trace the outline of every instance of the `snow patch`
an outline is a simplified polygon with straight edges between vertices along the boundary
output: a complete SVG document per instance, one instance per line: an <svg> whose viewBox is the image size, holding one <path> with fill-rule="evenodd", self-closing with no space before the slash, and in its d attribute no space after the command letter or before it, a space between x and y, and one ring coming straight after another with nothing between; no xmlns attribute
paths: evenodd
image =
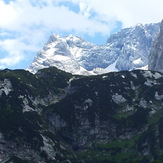
<svg viewBox="0 0 163 163"><path fill-rule="evenodd" d="M106 68L102 71L104 71L104 73L111 72L115 72L119 70L116 68L117 60L115 62L111 64Z"/></svg>
<svg viewBox="0 0 163 163"><path fill-rule="evenodd" d="M141 64L143 63L141 62L143 62L141 58L139 58L135 60L134 59L133 63L138 65Z"/></svg>
<svg viewBox="0 0 163 163"><path fill-rule="evenodd" d="M109 76L104 76L106 75L102 76L102 79L105 79Z"/></svg>
<svg viewBox="0 0 163 163"><path fill-rule="evenodd" d="M125 78L125 76L123 75L120 76L123 78Z"/></svg>

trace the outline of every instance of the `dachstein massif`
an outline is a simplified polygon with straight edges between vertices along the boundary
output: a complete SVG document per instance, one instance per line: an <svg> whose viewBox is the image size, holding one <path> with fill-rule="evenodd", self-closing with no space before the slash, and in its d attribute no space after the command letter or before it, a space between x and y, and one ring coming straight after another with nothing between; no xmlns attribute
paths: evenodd
<svg viewBox="0 0 163 163"><path fill-rule="evenodd" d="M57 35L52 35L47 43L37 55L28 70L12 70L6 69L0 71L0 162L3 163L163 163L163 59L163 21L162 23L145 25L145 26L139 24L134 27L125 29L111 36L107 41L106 45L97 46L87 42L77 37L71 36L63 38Z"/></svg>

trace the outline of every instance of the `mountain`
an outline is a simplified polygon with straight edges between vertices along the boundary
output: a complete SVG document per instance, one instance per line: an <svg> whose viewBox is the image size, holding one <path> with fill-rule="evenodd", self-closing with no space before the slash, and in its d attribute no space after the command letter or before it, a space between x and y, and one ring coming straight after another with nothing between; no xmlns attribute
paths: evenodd
<svg viewBox="0 0 163 163"><path fill-rule="evenodd" d="M7 69L0 72L0 162L3 163L52 163L59 163L68 160L67 156L68 155L73 156L69 160L76 160L68 147L65 147L65 143L59 139L57 134L52 133L44 117L44 111L46 111L48 105L54 103L58 100L62 98L61 96L64 94L63 89L68 86L68 82L72 75L63 73L57 70L58 71L53 70L54 75L52 80L42 79L41 75L40 73L40 77L34 75L26 71L22 70L16 70L12 71ZM57 78L54 82L54 80L57 76ZM44 73L42 71L42 76ZM49 75L47 71L47 76Z"/></svg>
<svg viewBox="0 0 163 163"><path fill-rule="evenodd" d="M139 70L130 71L112 72L104 75L88 76L73 75L60 70L52 66L51 68L43 69L34 74L24 70L10 70L6 69L0 72L0 162L5 163L84 163L159 163L163 162L163 76L160 72Z"/></svg>
<svg viewBox="0 0 163 163"><path fill-rule="evenodd" d="M163 22L162 20L160 27L160 31L158 36L154 42L153 47L152 45L151 51L149 57L149 69L152 70L159 71L163 73Z"/></svg>
<svg viewBox="0 0 163 163"><path fill-rule="evenodd" d="M40 69L49 67L54 66L60 69L73 74L89 75L94 74L101 74L106 73L112 71L129 70L138 69L147 69L148 59L149 52L153 41L157 35L159 31L159 23L155 24L150 24L144 25L138 24L134 27L123 29L117 33L110 36L107 41L106 45L95 45L91 43L87 42L80 38L72 35L63 38L58 35L52 35L44 46L42 50L40 50L31 65L28 69L30 72L35 73Z"/></svg>

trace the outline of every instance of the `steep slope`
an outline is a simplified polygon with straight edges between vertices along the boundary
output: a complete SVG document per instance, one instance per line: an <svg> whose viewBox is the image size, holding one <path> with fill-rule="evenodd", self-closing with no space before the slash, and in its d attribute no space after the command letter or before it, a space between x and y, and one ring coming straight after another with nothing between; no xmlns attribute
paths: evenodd
<svg viewBox="0 0 163 163"><path fill-rule="evenodd" d="M76 152L78 159L86 163L102 162L115 163L129 163L133 162L142 163L150 163L154 160L159 160L163 161L161 152L162 150L162 118L163 114L162 110L163 106L163 76L157 72L143 71L137 71L129 72L126 71L118 73L112 73L99 76L75 79L71 83L71 87L73 88L74 92L56 104L48 107L46 115L47 118L55 132L58 131L60 135L67 143L71 145Z"/></svg>
<svg viewBox="0 0 163 163"><path fill-rule="evenodd" d="M151 71L136 70L130 72L126 71L109 73L109 74L85 77L81 76L75 76L64 72L53 67L51 68L40 70L35 75L23 70L6 70L0 71L0 161L7 163L11 162L42 163L60 163L64 162L75 163L81 162L88 163L123 163L151 163L163 161L163 110L163 74Z"/></svg>
<svg viewBox="0 0 163 163"><path fill-rule="evenodd" d="M162 20L160 27L160 32L153 45L151 49L150 55L149 56L149 70L153 70L158 71L163 73L163 22Z"/></svg>
<svg viewBox="0 0 163 163"><path fill-rule="evenodd" d="M85 75L96 74L100 74L112 71L129 70L137 69L139 68L144 70L148 63L148 56L151 46L152 42L156 36L159 30L159 23L155 24L151 24L145 25L138 24L134 27L124 29L117 33L112 35L107 41L106 45L95 45L85 41L78 37L73 36L69 36L62 38L58 35L52 35L41 51L37 55L28 70L34 73L36 73L39 69L54 66L60 69L73 74L80 74Z"/></svg>
<svg viewBox="0 0 163 163"><path fill-rule="evenodd" d="M47 126L47 124L43 117L43 110L51 103L55 103L60 97L63 93L62 88L68 86L67 82L69 79L69 74L64 75L57 70L54 76L59 74L60 78L59 78L54 81L52 86L50 80L49 82L46 80L42 81L41 77L39 78L33 75L27 71L21 70L17 70L13 71L5 69L7 70L0 71L0 162L13 163L25 163L23 162L35 163L39 162L41 163L60 162L68 160L75 160L72 155L69 151L69 149L64 147L64 143L60 142L58 136L53 133L51 133ZM68 159L65 154L72 156L72 157ZM64 76L64 81L60 82L63 75ZM58 83L58 79L60 80Z"/></svg>

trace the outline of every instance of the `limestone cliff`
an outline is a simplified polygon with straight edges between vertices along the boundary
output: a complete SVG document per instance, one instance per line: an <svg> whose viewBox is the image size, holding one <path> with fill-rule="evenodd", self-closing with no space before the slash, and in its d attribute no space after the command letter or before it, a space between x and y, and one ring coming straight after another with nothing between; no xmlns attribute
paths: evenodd
<svg viewBox="0 0 163 163"><path fill-rule="evenodd" d="M149 70L153 70L163 72L163 19L160 26L160 31L158 36L154 42L152 47L151 50L149 57Z"/></svg>

